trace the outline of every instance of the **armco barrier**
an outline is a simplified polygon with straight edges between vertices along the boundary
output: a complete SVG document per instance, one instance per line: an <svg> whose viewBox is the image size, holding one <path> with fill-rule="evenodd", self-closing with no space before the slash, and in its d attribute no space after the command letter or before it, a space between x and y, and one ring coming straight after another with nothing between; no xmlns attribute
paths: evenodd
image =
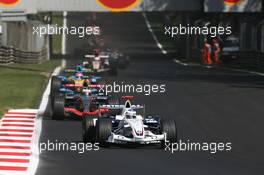
<svg viewBox="0 0 264 175"><path fill-rule="evenodd" d="M46 59L47 55L47 49L43 48L41 51L37 52L32 52L19 50L11 46L1 46L0 49L0 64L6 64L14 62L17 63L38 63Z"/></svg>

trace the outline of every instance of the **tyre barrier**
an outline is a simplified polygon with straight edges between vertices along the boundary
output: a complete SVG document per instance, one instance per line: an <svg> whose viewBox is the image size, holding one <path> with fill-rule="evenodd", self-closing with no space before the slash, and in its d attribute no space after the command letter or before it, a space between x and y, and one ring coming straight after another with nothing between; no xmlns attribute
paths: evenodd
<svg viewBox="0 0 264 175"><path fill-rule="evenodd" d="M33 52L20 50L15 48L11 46L1 46L0 49L0 64L19 63L39 63L47 58L47 49L45 48L42 49L38 52Z"/></svg>

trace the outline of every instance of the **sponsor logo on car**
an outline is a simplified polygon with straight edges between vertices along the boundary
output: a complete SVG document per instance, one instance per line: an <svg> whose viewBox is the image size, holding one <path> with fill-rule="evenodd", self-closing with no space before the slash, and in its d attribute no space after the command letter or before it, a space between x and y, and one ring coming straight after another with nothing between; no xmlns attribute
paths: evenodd
<svg viewBox="0 0 264 175"><path fill-rule="evenodd" d="M138 5L141 0L96 0L99 5L106 9L110 11L120 12L121 11L126 11L130 10L136 6L137 5Z"/></svg>

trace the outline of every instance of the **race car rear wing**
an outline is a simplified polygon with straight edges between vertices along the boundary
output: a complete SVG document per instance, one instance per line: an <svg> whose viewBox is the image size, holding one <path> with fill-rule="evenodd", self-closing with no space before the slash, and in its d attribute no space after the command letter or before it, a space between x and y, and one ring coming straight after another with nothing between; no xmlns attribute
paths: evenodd
<svg viewBox="0 0 264 175"><path fill-rule="evenodd" d="M101 84L93 85L92 84L90 85L85 86L82 84L65 84L64 87L82 87L95 88L104 88L105 85L99 85Z"/></svg>
<svg viewBox="0 0 264 175"><path fill-rule="evenodd" d="M103 105L100 107L107 109L123 109L127 106L123 105ZM144 105L131 105L130 108L133 109L144 109Z"/></svg>
<svg viewBox="0 0 264 175"><path fill-rule="evenodd" d="M95 58L95 55L85 55L85 58ZM109 58L109 55L99 55L100 58Z"/></svg>
<svg viewBox="0 0 264 175"><path fill-rule="evenodd" d="M65 69L64 72L67 73L74 73L78 72L77 70L75 69ZM92 73L92 70L90 69L84 68L83 67L81 71L78 71L84 73Z"/></svg>

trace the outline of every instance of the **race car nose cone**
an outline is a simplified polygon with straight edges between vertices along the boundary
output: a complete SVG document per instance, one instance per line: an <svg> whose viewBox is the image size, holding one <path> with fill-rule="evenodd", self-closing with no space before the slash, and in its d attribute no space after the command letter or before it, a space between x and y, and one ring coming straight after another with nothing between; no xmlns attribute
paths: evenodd
<svg viewBox="0 0 264 175"><path fill-rule="evenodd" d="M135 131L135 132L138 136L142 136L143 135L143 131L142 130L140 131Z"/></svg>

